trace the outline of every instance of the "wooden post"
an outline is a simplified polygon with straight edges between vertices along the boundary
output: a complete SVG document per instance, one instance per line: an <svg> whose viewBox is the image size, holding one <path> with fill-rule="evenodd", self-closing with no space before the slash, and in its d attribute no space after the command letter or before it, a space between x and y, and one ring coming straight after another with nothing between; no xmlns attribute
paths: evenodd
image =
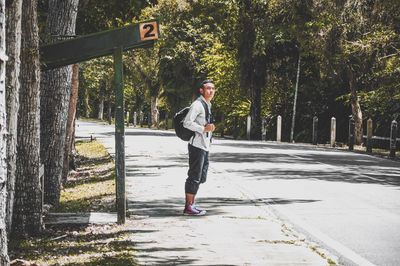
<svg viewBox="0 0 400 266"><path fill-rule="evenodd" d="M123 81L122 46L114 50L114 71L115 93L115 156L116 188L116 194L117 212L118 216L117 221L120 224L124 224L126 216L126 206L125 183L125 158L124 135L125 135L124 128L124 104Z"/></svg>
<svg viewBox="0 0 400 266"><path fill-rule="evenodd" d="M367 144L366 151L369 153L373 152L372 151L372 137L373 123L371 118L370 117L367 121Z"/></svg>
<svg viewBox="0 0 400 266"><path fill-rule="evenodd" d="M348 143L349 149L351 152L354 148L355 134L355 121L352 115L351 114L349 121L349 136Z"/></svg>
<svg viewBox="0 0 400 266"><path fill-rule="evenodd" d="M281 142L281 135L282 121L282 117L279 115L278 114L277 121L277 142Z"/></svg>
<svg viewBox="0 0 400 266"><path fill-rule="evenodd" d="M250 140L251 124L251 118L250 114L247 118L247 140Z"/></svg>
<svg viewBox="0 0 400 266"><path fill-rule="evenodd" d="M390 152L389 157L393 159L395 158L396 154L396 147L397 129L397 123L394 119L391 124L390 142Z"/></svg>
<svg viewBox="0 0 400 266"><path fill-rule="evenodd" d="M317 145L318 139L318 117L314 116L313 119L313 124L312 143L313 145Z"/></svg>
<svg viewBox="0 0 400 266"><path fill-rule="evenodd" d="M336 121L335 117L332 117L331 120L331 138L330 143L331 147L335 147L336 139Z"/></svg>

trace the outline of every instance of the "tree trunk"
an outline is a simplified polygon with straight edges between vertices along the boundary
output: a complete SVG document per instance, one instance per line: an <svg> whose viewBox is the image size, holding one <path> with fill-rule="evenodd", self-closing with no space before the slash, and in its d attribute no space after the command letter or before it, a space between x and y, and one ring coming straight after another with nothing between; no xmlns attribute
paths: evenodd
<svg viewBox="0 0 400 266"><path fill-rule="evenodd" d="M98 118L99 120L103 120L104 108L104 98L106 87L106 82L107 81L103 80L100 82L99 95L99 103Z"/></svg>
<svg viewBox="0 0 400 266"><path fill-rule="evenodd" d="M112 123L112 104L111 97L109 97L108 108L108 121L111 126Z"/></svg>
<svg viewBox="0 0 400 266"><path fill-rule="evenodd" d="M240 64L240 87L247 91L251 101L250 113L252 122L251 124L250 139L261 140L262 138L261 100L262 99L261 94L262 90L265 85L266 67L266 56L256 55L254 50L254 46L256 39L256 27L253 14L256 7L256 4L249 0L240 0L240 12L239 21L240 29L238 53Z"/></svg>
<svg viewBox="0 0 400 266"><path fill-rule="evenodd" d="M99 108L98 113L98 118L99 120L103 120L104 106L104 98L100 98Z"/></svg>
<svg viewBox="0 0 400 266"><path fill-rule="evenodd" d="M8 133L7 152L7 189L8 193L7 198L7 209L6 219L7 233L11 232L13 208L15 188L15 183L17 136L17 121L19 105L19 97L20 83L19 79L20 73L20 61L21 39L21 22L22 0L14 0L6 9L6 35L7 41L6 43L8 59L6 67L6 94L7 116L7 129Z"/></svg>
<svg viewBox="0 0 400 266"><path fill-rule="evenodd" d="M290 142L294 142L294 132L295 128L296 112L297 102L298 88L300 72L300 67L301 61L300 50L299 52L297 69L296 82L295 87L295 91L293 103L293 109L292 120L290 136Z"/></svg>
<svg viewBox="0 0 400 266"><path fill-rule="evenodd" d="M19 100L20 106L18 114L17 153L15 196L12 233L16 236L37 235L42 229L42 193L40 181L40 101L39 93L40 77L39 52L39 36L37 18L37 0L23 1L22 12L21 65L21 83Z"/></svg>
<svg viewBox="0 0 400 266"><path fill-rule="evenodd" d="M72 152L73 152L74 141L74 132L76 112L76 108L78 99L79 77L79 67L78 63L73 65L72 81L70 97L69 105L68 118L66 130L66 138L64 152L63 175L62 181L64 185L67 180L68 175L70 168L70 162L74 160Z"/></svg>
<svg viewBox="0 0 400 266"><path fill-rule="evenodd" d="M254 68L251 83L251 122L252 120L251 127L251 139L256 140L262 140L262 119L261 115L262 101L262 90L265 85L266 65L266 56L257 56L253 59L254 61Z"/></svg>
<svg viewBox="0 0 400 266"><path fill-rule="evenodd" d="M0 265L9 265L9 261L7 247L6 213L7 199L7 128L6 113L5 82L6 62L7 58L6 53L6 33L5 29L6 17L5 2L4 0L0 0Z"/></svg>
<svg viewBox="0 0 400 266"><path fill-rule="evenodd" d="M45 202L57 206L59 202L63 169L65 140L66 140L66 130L71 86L72 66L67 66L44 72L42 76L41 89L41 157L44 164L45 196ZM49 36L54 35L75 35L75 29L78 4L78 0L49 0L49 13L46 28L46 32Z"/></svg>
<svg viewBox="0 0 400 266"><path fill-rule="evenodd" d="M357 93L355 78L352 70L348 66L348 71L347 69L349 80L349 87L351 94L351 99L352 115L355 122L355 144L357 145L361 145L363 141L363 136L362 117L362 113L361 108L359 103L359 99Z"/></svg>
<svg viewBox="0 0 400 266"><path fill-rule="evenodd" d="M157 95L155 96L151 96L151 116L152 126L157 127L158 127L159 119L158 101L158 99Z"/></svg>
<svg viewBox="0 0 400 266"><path fill-rule="evenodd" d="M87 118L89 117L90 113L89 98L89 94L87 89L86 86L82 86L83 94L83 110L84 108L83 112L83 116Z"/></svg>

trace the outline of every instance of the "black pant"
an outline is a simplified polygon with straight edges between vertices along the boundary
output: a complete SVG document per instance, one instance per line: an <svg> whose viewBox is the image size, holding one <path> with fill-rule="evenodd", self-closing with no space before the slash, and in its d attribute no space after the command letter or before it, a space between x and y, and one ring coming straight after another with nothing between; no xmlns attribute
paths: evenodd
<svg viewBox="0 0 400 266"><path fill-rule="evenodd" d="M200 184L206 182L209 163L208 156L208 151L195 147L189 144L188 146L189 156L189 164L188 177L185 184L185 193L192 194L197 194L198 189Z"/></svg>

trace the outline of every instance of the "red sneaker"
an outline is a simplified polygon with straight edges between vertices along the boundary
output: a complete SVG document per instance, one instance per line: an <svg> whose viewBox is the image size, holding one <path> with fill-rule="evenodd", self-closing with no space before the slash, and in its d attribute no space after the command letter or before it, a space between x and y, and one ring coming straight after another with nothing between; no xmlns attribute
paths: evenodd
<svg viewBox="0 0 400 266"><path fill-rule="evenodd" d="M201 216L206 214L206 211L204 210L199 210L194 207L192 206L194 205L189 205L187 206L186 206L183 212L184 215L195 216Z"/></svg>

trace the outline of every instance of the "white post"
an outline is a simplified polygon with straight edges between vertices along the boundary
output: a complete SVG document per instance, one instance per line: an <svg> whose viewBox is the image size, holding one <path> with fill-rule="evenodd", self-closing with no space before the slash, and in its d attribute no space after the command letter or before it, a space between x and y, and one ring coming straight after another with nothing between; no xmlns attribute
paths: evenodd
<svg viewBox="0 0 400 266"><path fill-rule="evenodd" d="M279 115L278 114L277 121L277 142L281 142L281 135L282 121L282 117Z"/></svg>
<svg viewBox="0 0 400 266"><path fill-rule="evenodd" d="M138 126L137 125L137 113L135 110L133 120L134 127Z"/></svg>
<svg viewBox="0 0 400 266"><path fill-rule="evenodd" d="M331 120L331 139L330 143L331 147L334 147L335 146L336 138L336 121L335 117L332 117Z"/></svg>
<svg viewBox="0 0 400 266"><path fill-rule="evenodd" d="M129 111L127 111L126 119L127 121L126 120L127 127L129 127L129 123L130 115Z"/></svg>
<svg viewBox="0 0 400 266"><path fill-rule="evenodd" d="M251 123L251 118L250 114L247 118L247 139L250 140Z"/></svg>

